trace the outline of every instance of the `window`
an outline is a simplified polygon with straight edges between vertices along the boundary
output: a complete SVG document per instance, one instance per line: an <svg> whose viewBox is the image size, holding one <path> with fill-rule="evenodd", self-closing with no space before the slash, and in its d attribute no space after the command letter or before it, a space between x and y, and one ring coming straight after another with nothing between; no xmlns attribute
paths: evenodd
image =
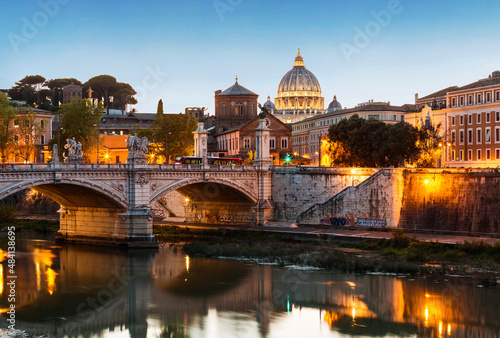
<svg viewBox="0 0 500 338"><path fill-rule="evenodd" d="M496 160L500 160L500 149L495 149L495 158Z"/></svg>
<svg viewBox="0 0 500 338"><path fill-rule="evenodd" d="M456 154L455 150L452 150L451 153L451 160L456 160Z"/></svg>
<svg viewBox="0 0 500 338"><path fill-rule="evenodd" d="M472 103L472 95L469 95L468 98L468 105L472 105L473 101Z"/></svg>
<svg viewBox="0 0 500 338"><path fill-rule="evenodd" d="M487 93L486 96L486 102L491 102L491 93Z"/></svg>
<svg viewBox="0 0 500 338"><path fill-rule="evenodd" d="M378 114L374 114L372 115L368 115L368 119L377 119L377 120L379 119L379 115Z"/></svg>
<svg viewBox="0 0 500 338"><path fill-rule="evenodd" d="M481 144L482 142L482 131L481 129L477 129L476 132L476 142L477 144Z"/></svg>
<svg viewBox="0 0 500 338"><path fill-rule="evenodd" d="M482 96L483 95L479 94L477 96L477 102L478 104L482 103Z"/></svg>
<svg viewBox="0 0 500 338"><path fill-rule="evenodd" d="M456 105L456 98L452 98L452 107L455 107Z"/></svg>
<svg viewBox="0 0 500 338"><path fill-rule="evenodd" d="M500 91L497 91L496 94L496 101L500 101Z"/></svg>
<svg viewBox="0 0 500 338"><path fill-rule="evenodd" d="M255 104L252 103L251 108L251 115L256 115L255 108Z"/></svg>
<svg viewBox="0 0 500 338"><path fill-rule="evenodd" d="M464 142L464 130L460 130L459 133L459 144L463 144Z"/></svg>
<svg viewBox="0 0 500 338"><path fill-rule="evenodd" d="M480 161L482 160L482 156L481 149L478 149L477 152L477 159L475 160Z"/></svg>
<svg viewBox="0 0 500 338"><path fill-rule="evenodd" d="M43 145L45 144L45 135L41 135L40 144Z"/></svg>
<svg viewBox="0 0 500 338"><path fill-rule="evenodd" d="M496 122L500 122L500 112L496 112L495 114L496 118Z"/></svg>
<svg viewBox="0 0 500 338"><path fill-rule="evenodd" d="M453 131L451 133L451 143L454 144L455 144L456 140L456 133L457 132Z"/></svg>
<svg viewBox="0 0 500 338"><path fill-rule="evenodd" d="M491 128L485 128L485 143L491 143Z"/></svg>
<svg viewBox="0 0 500 338"><path fill-rule="evenodd" d="M500 127L495 127L495 143L500 143Z"/></svg>
<svg viewBox="0 0 500 338"><path fill-rule="evenodd" d="M222 104L222 115L226 115L226 104Z"/></svg>
<svg viewBox="0 0 500 338"><path fill-rule="evenodd" d="M270 138L269 145L270 145L270 149L276 149L276 142L275 138Z"/></svg>
<svg viewBox="0 0 500 338"><path fill-rule="evenodd" d="M462 125L464 124L464 117L462 114L459 119L461 120L459 122L461 126Z"/></svg>
<svg viewBox="0 0 500 338"><path fill-rule="evenodd" d="M249 138L244 138L244 149L250 149L251 147L251 139Z"/></svg>
<svg viewBox="0 0 500 338"><path fill-rule="evenodd" d="M45 120L42 119L40 122L41 129L45 129L45 124L46 124Z"/></svg>
<svg viewBox="0 0 500 338"><path fill-rule="evenodd" d="M284 149L288 148L288 139L286 138L281 138L281 148Z"/></svg>
<svg viewBox="0 0 500 338"><path fill-rule="evenodd" d="M464 96L460 97L460 105L463 106L464 104L464 97L462 97Z"/></svg>
<svg viewBox="0 0 500 338"><path fill-rule="evenodd" d="M478 113L477 116L477 124L481 124L481 113Z"/></svg>
<svg viewBox="0 0 500 338"><path fill-rule="evenodd" d="M468 159L466 160L471 161L472 161L472 150L468 150Z"/></svg>
<svg viewBox="0 0 500 338"><path fill-rule="evenodd" d="M451 125L454 126L455 126L455 117L453 117L455 116L451 117Z"/></svg>
<svg viewBox="0 0 500 338"><path fill-rule="evenodd" d="M393 120L396 121L397 119L397 115L393 115Z"/></svg>
<svg viewBox="0 0 500 338"><path fill-rule="evenodd" d="M490 149L486 149L486 160L491 160L491 151Z"/></svg>
<svg viewBox="0 0 500 338"><path fill-rule="evenodd" d="M242 115L243 113L243 105L241 103L237 103L236 106L235 114L238 115Z"/></svg>
<svg viewBox="0 0 500 338"><path fill-rule="evenodd" d="M492 115L488 112L487 114L486 112L486 123L490 123L490 115Z"/></svg>
<svg viewBox="0 0 500 338"><path fill-rule="evenodd" d="M463 150L460 150L459 153L459 160L462 161L463 161L464 157L464 155Z"/></svg>
<svg viewBox="0 0 500 338"><path fill-rule="evenodd" d="M468 129L468 137L467 142L468 144L472 144L473 142L473 131L472 129Z"/></svg>
<svg viewBox="0 0 500 338"><path fill-rule="evenodd" d="M471 125L472 123L472 114L468 115L468 124Z"/></svg>

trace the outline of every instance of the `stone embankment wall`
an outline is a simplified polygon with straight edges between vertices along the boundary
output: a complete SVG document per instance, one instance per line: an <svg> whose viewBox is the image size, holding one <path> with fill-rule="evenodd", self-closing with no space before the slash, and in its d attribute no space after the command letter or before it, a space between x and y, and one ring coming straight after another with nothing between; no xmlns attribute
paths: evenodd
<svg viewBox="0 0 500 338"><path fill-rule="evenodd" d="M446 169L442 170L409 170L404 172L404 192L402 200L401 218L399 224L400 228L419 230L428 229L446 231L455 231L477 233L500 233L500 174L497 169Z"/></svg>
<svg viewBox="0 0 500 338"><path fill-rule="evenodd" d="M348 187L325 202L316 204L305 211L297 218L296 222L303 225L325 224L330 225L348 225L353 226L358 225L379 227L383 226L396 227L399 219L399 212L401 207L402 183L402 173L400 170L388 169L380 169L379 171L358 185Z"/></svg>
<svg viewBox="0 0 500 338"><path fill-rule="evenodd" d="M285 221L292 222L296 220L298 216L311 207L319 203L324 203L348 187L357 185L369 178L378 171L378 169L356 168L317 168L279 167L274 169L272 179L272 195L275 221Z"/></svg>
<svg viewBox="0 0 500 338"><path fill-rule="evenodd" d="M495 169L450 169L382 169L371 177L356 186L347 187L326 201L313 205L296 217L295 223L305 225L319 224L397 227L401 229L500 234L500 173Z"/></svg>

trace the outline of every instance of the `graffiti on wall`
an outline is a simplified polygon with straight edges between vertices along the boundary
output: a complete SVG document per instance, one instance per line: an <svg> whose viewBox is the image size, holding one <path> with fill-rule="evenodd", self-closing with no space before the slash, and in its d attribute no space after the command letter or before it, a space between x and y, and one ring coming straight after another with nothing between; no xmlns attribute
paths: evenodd
<svg viewBox="0 0 500 338"><path fill-rule="evenodd" d="M285 211L285 219L291 221L295 220L299 215L299 212L297 211Z"/></svg>
<svg viewBox="0 0 500 338"><path fill-rule="evenodd" d="M387 221L384 219L374 219L358 218L357 221L356 220L358 226L371 227L386 227L387 225Z"/></svg>
<svg viewBox="0 0 500 338"><path fill-rule="evenodd" d="M346 226L350 225L350 223L348 219L344 217L340 217L333 215L324 215L324 217L319 221L323 224L333 225L338 226Z"/></svg>
<svg viewBox="0 0 500 338"><path fill-rule="evenodd" d="M206 223L217 223L240 224L254 224L256 221L256 217L253 215L239 215L227 214L209 213L205 213ZM200 220L201 217L197 219Z"/></svg>

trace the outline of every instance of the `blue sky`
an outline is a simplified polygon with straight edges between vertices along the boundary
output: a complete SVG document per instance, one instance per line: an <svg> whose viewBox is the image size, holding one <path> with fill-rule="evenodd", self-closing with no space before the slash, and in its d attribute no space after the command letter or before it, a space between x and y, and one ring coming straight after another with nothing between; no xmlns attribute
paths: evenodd
<svg viewBox="0 0 500 338"><path fill-rule="evenodd" d="M413 103L416 92L422 96L452 85L463 85L488 76L491 72L500 68L499 20L500 2L495 0L471 1L384 0L362 1L351 0L307 1L213 0L153 1L40 0L3 0L0 16L0 88L8 88L26 75L40 74L47 78L74 77L84 82L95 75L108 74L116 77L118 81L130 83L139 93L137 109L141 112L155 112L158 100L162 98L167 112L182 112L185 107L206 106L213 115L214 90L230 87L238 74L240 84L260 95L259 101L263 103L269 94L274 100L281 77L292 68L297 48L301 48L306 67L315 74L321 85L327 105L335 94L344 106L351 107L370 99L398 104Z"/></svg>

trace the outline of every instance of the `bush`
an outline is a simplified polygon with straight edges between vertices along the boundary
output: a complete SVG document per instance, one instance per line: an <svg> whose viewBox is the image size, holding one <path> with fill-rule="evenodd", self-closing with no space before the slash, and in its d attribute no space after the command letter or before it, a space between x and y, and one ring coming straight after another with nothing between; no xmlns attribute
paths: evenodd
<svg viewBox="0 0 500 338"><path fill-rule="evenodd" d="M0 224L7 224L15 222L17 215L15 207L11 205L7 204L0 204Z"/></svg>

